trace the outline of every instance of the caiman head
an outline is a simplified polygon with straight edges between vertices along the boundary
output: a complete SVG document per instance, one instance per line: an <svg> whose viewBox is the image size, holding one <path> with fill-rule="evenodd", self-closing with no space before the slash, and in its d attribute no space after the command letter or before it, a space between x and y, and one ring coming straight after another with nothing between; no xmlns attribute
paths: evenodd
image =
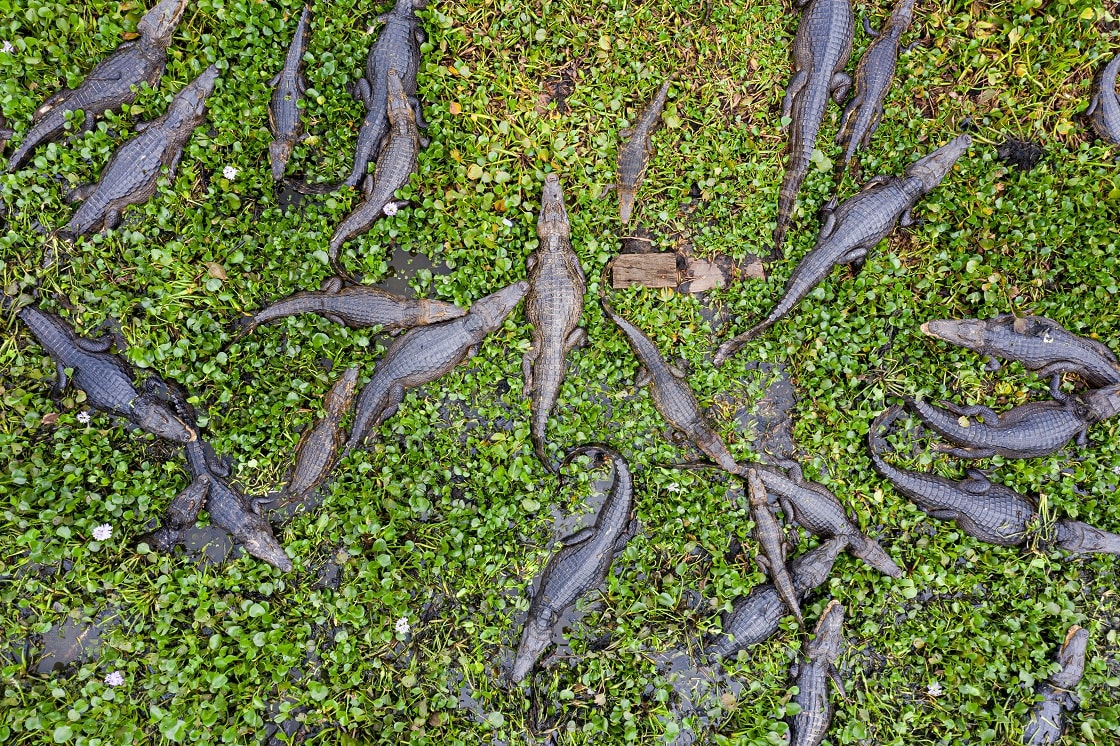
<svg viewBox="0 0 1120 746"><path fill-rule="evenodd" d="M531 618L527 619L510 674L510 681L517 684L524 679L532 670L550 642L552 637L551 625L546 620Z"/></svg>
<svg viewBox="0 0 1120 746"><path fill-rule="evenodd" d="M804 593L824 583L831 574L835 561L840 553L847 547L847 537L839 536L796 558L790 564L790 569L795 588L799 594Z"/></svg>
<svg viewBox="0 0 1120 746"><path fill-rule="evenodd" d="M147 396L142 395L134 400L131 405L131 419L143 430L177 443L187 443L196 440L198 434L181 419L173 414L166 405Z"/></svg>
<svg viewBox="0 0 1120 746"><path fill-rule="evenodd" d="M543 242L545 235L560 235L567 237L570 233L570 225L564 202L563 192L558 174L552 173L547 176L542 190L541 207L537 226L538 234Z"/></svg>
<svg viewBox="0 0 1120 746"><path fill-rule="evenodd" d="M331 389L325 399L325 410L329 416L341 418L349 410L354 398L360 367L354 366L347 369Z"/></svg>
<svg viewBox="0 0 1120 746"><path fill-rule="evenodd" d="M269 147L271 169L274 180L279 182L283 180L288 161L294 148L294 142L283 139L278 139L270 142Z"/></svg>
<svg viewBox="0 0 1120 746"><path fill-rule="evenodd" d="M504 288L475 302L465 318L465 330L472 335L483 335L491 333L501 326L506 318L523 298L528 291L528 282L523 280Z"/></svg>
<svg viewBox="0 0 1120 746"><path fill-rule="evenodd" d="M902 0L895 5L892 11L889 21L889 25L893 27L908 28L912 23L915 0Z"/></svg>
<svg viewBox="0 0 1120 746"><path fill-rule="evenodd" d="M909 178L916 178L921 180L923 193L928 193L937 187L949 172L955 163L971 145L971 137L966 134L958 137L907 167L904 174Z"/></svg>
<svg viewBox="0 0 1120 746"><path fill-rule="evenodd" d="M391 69L386 73L387 91L387 115L391 125L397 125L403 122L414 121L415 115L408 96L403 89L403 84L397 70Z"/></svg>
<svg viewBox="0 0 1120 746"><path fill-rule="evenodd" d="M418 303L420 310L420 321L424 324L432 324L450 320L464 316L468 312L455 304L437 300L421 299Z"/></svg>
<svg viewBox="0 0 1120 746"><path fill-rule="evenodd" d="M195 124L190 125L191 130L200 122L205 113L205 104L208 97L213 91L218 74L216 66L212 64L202 73L178 93L171 102L166 116L165 127L172 130L180 128L194 120Z"/></svg>
<svg viewBox="0 0 1120 746"><path fill-rule="evenodd" d="M978 350L984 347L986 331L991 322L977 319L966 319L962 320L934 320L923 323L920 328L924 334L946 342L970 349Z"/></svg>
<svg viewBox="0 0 1120 746"><path fill-rule="evenodd" d="M1087 391L1082 397L1089 412L1090 417L1093 422L1099 422L1120 414L1120 384L1114 384L1103 388Z"/></svg>
<svg viewBox="0 0 1120 746"><path fill-rule="evenodd" d="M839 653L841 635L845 614L845 608L834 598L826 607L822 613L815 630L813 639L807 643L806 653L810 659L816 659L824 655L831 657Z"/></svg>
<svg viewBox="0 0 1120 746"><path fill-rule="evenodd" d="M1050 677L1051 683L1060 686L1071 688L1077 685L1083 675L1085 662L1085 656L1089 635L1088 631L1077 625L1073 625L1068 631L1065 639L1058 653L1058 662L1062 667L1062 671Z"/></svg>
<svg viewBox="0 0 1120 746"><path fill-rule="evenodd" d="M164 50L169 46L174 32L188 4L188 0L161 0L157 5L144 15L138 25L141 45L147 50Z"/></svg>

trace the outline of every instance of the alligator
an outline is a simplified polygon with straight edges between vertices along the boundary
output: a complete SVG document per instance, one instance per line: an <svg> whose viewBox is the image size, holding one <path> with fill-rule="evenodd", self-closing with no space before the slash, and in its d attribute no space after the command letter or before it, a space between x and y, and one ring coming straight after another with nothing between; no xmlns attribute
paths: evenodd
<svg viewBox="0 0 1120 746"><path fill-rule="evenodd" d="M96 185L88 184L73 190L71 198L85 200L75 212L63 234L71 238L82 236L102 226L111 230L120 224L122 210L128 206L145 202L155 194L163 165L168 167L169 178L173 178L184 148L195 128L201 124L205 116L205 101L212 91L218 74L216 66L212 65L175 96L165 116L137 124L139 134L120 147L110 159Z"/></svg>
<svg viewBox="0 0 1120 746"><path fill-rule="evenodd" d="M1092 97L1088 108L1084 114L1089 120L1098 137L1113 144L1120 144L1120 99L1117 95L1117 78L1120 71L1120 53L1100 68L1094 78L1092 89Z"/></svg>
<svg viewBox="0 0 1120 746"><path fill-rule="evenodd" d="M614 449L604 445L592 444L573 449L561 463L561 469L580 454L597 454L613 462L613 475L608 494L597 514L593 525L582 529L561 541L562 547L549 559L537 585L536 593L532 599L509 679L514 683L522 681L532 670L552 638L552 629L564 611L581 596L601 585L606 578L615 554L621 551L634 533L634 527L630 516L633 503L632 475L625 459Z"/></svg>
<svg viewBox="0 0 1120 746"><path fill-rule="evenodd" d="M723 619L722 632L709 641L704 650L705 656L733 657L738 651L762 642L772 636L779 628L781 620L786 615L786 606L780 598L773 584L767 583L754 588L745 596L735 601L731 611ZM799 599L825 582L831 573L835 560L845 547L846 538L841 536L830 540L792 560L789 568Z"/></svg>
<svg viewBox="0 0 1120 746"><path fill-rule="evenodd" d="M1042 377L1051 376L1051 392L1057 392L1062 373L1072 372L1078 374L1092 389L1120 383L1120 362L1111 350L1098 341L1073 334L1052 320L1038 316L1017 317L1013 314L1002 314L991 319L937 320L922 323L921 330L924 334L974 351L989 357L987 371L1000 370L999 358L1015 361ZM1064 398L1059 392L1054 398Z"/></svg>
<svg viewBox="0 0 1120 746"><path fill-rule="evenodd" d="M773 236L772 256L779 256L800 187L805 178L830 93L837 104L841 103L851 85L851 79L843 70L850 56L853 34L853 17L849 0L811 0L803 14L793 42L793 72L782 103L782 117L789 117L792 125L789 150L790 154L780 191L777 221Z"/></svg>
<svg viewBox="0 0 1120 746"><path fill-rule="evenodd" d="M814 637L806 645L805 659L791 668L791 674L799 691L791 700L801 707L800 711L790 719L790 746L819 746L825 737L835 711L835 706L829 695L829 679L835 682L838 688L843 691L835 664L844 644L842 631L845 609L837 600L831 600L823 612L816 627Z"/></svg>
<svg viewBox="0 0 1120 746"><path fill-rule="evenodd" d="M857 65L852 96L845 107L841 124L836 140L845 150L837 182L841 180L845 169L854 157L858 149L867 147L881 120L884 111L883 104L893 79L898 58L901 38L911 25L915 0L899 0L894 6L888 20L877 33L872 31L866 17L862 18L864 29L874 39Z"/></svg>
<svg viewBox="0 0 1120 746"><path fill-rule="evenodd" d="M799 606L795 589L786 564L789 545L776 518L770 509L767 490L755 468L747 468L745 472L748 489L750 514L754 525L752 536L758 542L761 552L756 557L756 561L763 573L769 576L779 597L794 616L802 630L805 631L805 623Z"/></svg>
<svg viewBox="0 0 1120 746"><path fill-rule="evenodd" d="M211 476L204 473L193 479L190 484L173 499L166 510L163 524L155 530L138 538L139 541L146 543L158 552L170 553L176 545L183 543L185 531L194 526L209 492Z"/></svg>
<svg viewBox="0 0 1120 746"><path fill-rule="evenodd" d="M938 445L939 450L961 458L976 459L989 457L997 454L1010 458L1038 458L1057 452L1074 437L1078 446L1084 447L1088 443L1087 433L1090 426L1120 413L1120 383L1103 388L1063 397L1062 401L1051 400L1024 404L1000 414L984 406L959 406L943 401L944 410L920 399L907 399L908 406L926 425L956 446ZM981 418L984 422L976 423L970 418Z"/></svg>
<svg viewBox="0 0 1120 746"><path fill-rule="evenodd" d="M785 316L840 264L853 264L858 271L871 250L899 224L905 227L913 223L910 211L920 198L937 187L971 143L969 135L963 135L908 166L901 177L877 176L867 182L860 192L832 209L827 215L815 246L799 263L787 282L783 297L765 319L752 328L721 345L714 358L715 365L720 365L749 341Z"/></svg>
<svg viewBox="0 0 1120 746"><path fill-rule="evenodd" d="M651 143L652 134L660 122L661 115L666 103L670 83L667 79L662 85L654 98L638 118L636 124L621 131L619 136L626 140L619 148L618 157L618 184L613 186L619 193L620 217L623 226L628 223L632 215L637 192L654 149ZM604 188L602 196L609 192L612 186Z"/></svg>
<svg viewBox="0 0 1120 746"><path fill-rule="evenodd" d="M1032 710L1024 732L1023 743L1035 746L1059 743L1065 728L1065 711L1073 712L1080 706L1080 699L1074 691L1084 675L1086 650L1089 636L1088 631L1075 624L1069 629L1058 654L1058 662L1060 669L1036 687L1036 695L1041 697Z"/></svg>
<svg viewBox="0 0 1120 746"><path fill-rule="evenodd" d="M364 442L372 430L394 414L403 398L406 389L417 387L436 380L476 354L479 346L485 337L498 329L527 292L529 283L521 280L475 302L467 314L457 319L411 330L394 342L377 365L372 377L362 390L357 401L350 437L343 451L343 457Z"/></svg>
<svg viewBox="0 0 1120 746"><path fill-rule="evenodd" d="M270 323L296 314L317 313L333 322L357 329L379 326L385 332L441 322L463 316L467 311L451 303L424 299L411 299L394 295L374 287L361 285L344 286L333 277L320 291L297 292L267 306L248 319L237 334L237 340L248 335L260 325Z"/></svg>
<svg viewBox="0 0 1120 746"><path fill-rule="evenodd" d="M107 111L118 111L135 100L138 86L145 82L153 87L157 86L165 71L168 45L189 0L162 0L140 19L137 29L138 39L124 42L108 57L95 66L78 88L61 90L45 102L34 113L31 128L9 161L8 171L12 172L22 167L37 146L61 138L66 126L68 113L82 110L84 114L83 131L92 130L95 119Z"/></svg>
<svg viewBox="0 0 1120 746"><path fill-rule="evenodd" d="M343 183L354 188L366 179L369 162L377 158L387 132L394 126L387 117L391 98L386 77L391 69L396 71L413 110L415 124L422 129L426 127L416 95L421 43L426 39L415 11L426 6L428 0L397 0L392 10L378 19L384 23L384 27L368 54L363 78L357 81L355 93L365 106L367 112L359 130L352 174Z"/></svg>
<svg viewBox="0 0 1120 746"><path fill-rule="evenodd" d="M526 299L526 317L533 328L531 349L523 355L524 395L530 399L532 410L530 436L537 456L549 471L554 471L546 451L545 440L549 416L556 404L565 375L565 358L571 349L586 342L586 331L579 326L586 286L586 278L570 240L570 225L558 176L554 173L547 175L542 193L542 204L537 226L540 247L528 258L528 275L529 289Z"/></svg>
<svg viewBox="0 0 1120 746"><path fill-rule="evenodd" d="M294 146L300 140L302 133L299 102L308 87L301 71L302 61L308 45L308 27L310 7L304 6L282 69L270 83L273 88L269 110L269 125L274 138L269 147L272 174L275 181L281 181Z"/></svg>
<svg viewBox="0 0 1120 746"><path fill-rule="evenodd" d="M415 117L396 69L387 72L389 96L388 101L388 116L391 126L386 144L377 160L374 173L366 178L364 187L366 199L341 222L330 239L328 256L332 267L341 277L347 275L339 264L338 255L342 245L352 238L365 232L383 215L406 203L394 201L395 192L408 183L410 175L417 170L421 140Z"/></svg>

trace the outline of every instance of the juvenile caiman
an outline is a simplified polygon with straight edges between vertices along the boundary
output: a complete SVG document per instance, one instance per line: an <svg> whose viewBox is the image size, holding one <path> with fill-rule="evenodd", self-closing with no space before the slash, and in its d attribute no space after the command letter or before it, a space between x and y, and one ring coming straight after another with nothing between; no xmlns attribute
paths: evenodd
<svg viewBox="0 0 1120 746"><path fill-rule="evenodd" d="M523 355L524 395L530 399L531 413L530 435L537 456L549 471L554 471L548 456L545 443L548 419L557 402L566 371L566 355L574 347L586 342L586 332L579 325L586 287L586 278L570 240L570 225L558 175L548 174L542 192L542 202L537 227L539 247L528 259L529 290L526 299L526 316L533 329L531 349Z"/></svg>
<svg viewBox="0 0 1120 746"><path fill-rule="evenodd" d="M849 0L812 0L802 14L801 21L793 42L793 72L782 103L782 117L791 117L790 153L780 191L777 222L773 235L774 245L771 256L779 256L800 187L805 177L830 94L839 105L851 87L851 79L843 70L850 56L853 34L853 18Z"/></svg>
<svg viewBox="0 0 1120 746"><path fill-rule="evenodd" d="M1065 729L1065 711L1073 712L1080 706L1080 699L1075 691L1084 674L1086 650L1089 636L1088 631L1074 624L1068 631L1058 654L1058 662L1061 668L1036 687L1036 694L1042 698L1036 702L1024 731L1023 743L1035 746L1059 743Z"/></svg>
<svg viewBox="0 0 1120 746"><path fill-rule="evenodd" d="M829 680L835 681L840 688L840 677L835 665L845 643L842 632L845 610L837 600L831 600L818 621L813 639L807 643L805 659L791 668L791 674L799 691L791 700L801 707L800 711L790 719L790 746L819 746L825 737L835 711L835 706L829 695Z"/></svg>
<svg viewBox="0 0 1120 746"><path fill-rule="evenodd" d="M654 98L642 113L634 125L621 131L619 136L626 140L619 148L618 157L618 183L616 187L619 196L620 218L623 225L628 223L632 214L638 189L654 149L651 143L652 134L660 122L662 112L666 104L670 81L666 80L662 85Z"/></svg>
<svg viewBox="0 0 1120 746"><path fill-rule="evenodd" d="M801 628L805 629L804 619L801 612L793 582L786 565L788 544L777 519L770 509L767 490L755 468L749 468L745 471L748 490L750 514L754 525L752 536L758 542L761 552L756 557L756 561L760 568L771 580L779 597L793 615Z"/></svg>
<svg viewBox="0 0 1120 746"><path fill-rule="evenodd" d="M140 536L138 540L146 543L159 552L170 553L176 546L184 542L184 532L193 527L208 495L210 486L210 475L204 473L193 479L186 488L176 495L166 510L163 524L150 533Z"/></svg>
<svg viewBox="0 0 1120 746"><path fill-rule="evenodd" d="M768 316L754 327L721 345L714 358L715 365L720 365L749 341L785 316L840 264L852 264L861 267L869 252L900 223L905 227L913 223L910 212L919 199L938 186L971 143L969 135L963 135L908 166L902 177L877 176L866 183L860 192L842 203L827 215L815 246L799 263L786 283L784 295Z"/></svg>
<svg viewBox="0 0 1120 746"><path fill-rule="evenodd" d="M990 371L1000 370L999 358L1015 361L1042 377L1052 376L1052 392L1056 392L1062 373L1075 372L1093 389L1120 383L1120 362L1111 350L1098 341L1073 334L1054 321L1043 317L1017 317L1012 314L1002 314L991 319L935 320L921 324L921 331L927 335L971 350L990 357L986 369Z"/></svg>
<svg viewBox="0 0 1120 746"><path fill-rule="evenodd" d="M298 105L307 87L301 70L303 57L308 47L308 27L310 7L304 6L282 68L270 84L273 89L269 110L269 125L274 138L269 147L271 169L274 180L279 181L283 179L286 166L295 145L302 135L301 110Z"/></svg>
<svg viewBox="0 0 1120 746"><path fill-rule="evenodd" d="M20 169L38 145L58 139L64 133L67 112L84 111L83 130L88 131L94 126L95 119L107 111L118 111L135 100L137 87L145 81L152 87L157 86L165 70L168 45L189 0L162 0L140 19L137 30L139 38L124 42L108 57L96 65L78 88L62 90L43 103L33 115L32 127L10 159L8 172Z"/></svg>
<svg viewBox="0 0 1120 746"><path fill-rule="evenodd" d="M1084 114L1088 117L1093 128L1101 139L1114 144L1120 144L1120 99L1117 94L1117 78L1120 71L1120 53L1101 67L1095 76L1092 88L1092 97L1088 108Z"/></svg>
<svg viewBox="0 0 1120 746"><path fill-rule="evenodd" d="M510 676L511 682L518 683L529 674L552 638L552 629L563 612L581 596L602 584L606 578L615 555L622 550L633 533L630 516L633 502L632 476L627 463L617 451L604 445L587 445L575 449L568 454L561 466L565 465L578 455L597 453L613 463L613 478L608 494L596 516L595 523L562 540L562 547L548 560L531 603Z"/></svg>
<svg viewBox="0 0 1120 746"><path fill-rule="evenodd" d="M138 134L119 148L110 159L96 185L88 184L73 191L72 198L86 200L79 206L63 233L72 239L84 235L103 225L107 229L115 228L120 222L122 210L131 205L143 203L155 194L162 167L168 166L169 178L173 178L184 148L196 127L201 124L205 116L205 102L212 91L218 74L216 66L212 65L176 95L164 116L137 125Z"/></svg>
<svg viewBox="0 0 1120 746"><path fill-rule="evenodd" d="M373 429L395 413L407 389L417 387L438 379L466 360L474 356L484 338L500 327L527 292L528 283L521 280L475 302L465 316L438 324L413 329L395 341L378 363L372 377L362 390L357 401L350 437L344 449L343 456L362 444Z"/></svg>
<svg viewBox="0 0 1120 746"><path fill-rule="evenodd" d="M391 126L386 144L377 160L374 173L365 180L366 199L341 222L330 239L328 256L332 268L343 278L346 274L339 264L338 255L342 245L350 239L367 231L385 212L387 204L398 205L393 199L396 191L408 183L409 178L417 168L421 141L414 114L396 70L391 68L388 73L388 116Z"/></svg>
<svg viewBox="0 0 1120 746"><path fill-rule="evenodd" d="M368 54L363 78L356 82L356 94L364 104L367 112L359 130L353 169L351 175L343 182L349 186L358 186L366 178L369 161L377 159L384 138L392 125L386 118L391 95L386 77L391 69L396 71L413 110L415 124L421 128L426 127L416 95L420 48L425 36L415 11L426 6L428 0L397 0L392 10L378 19L384 22L384 27Z"/></svg>

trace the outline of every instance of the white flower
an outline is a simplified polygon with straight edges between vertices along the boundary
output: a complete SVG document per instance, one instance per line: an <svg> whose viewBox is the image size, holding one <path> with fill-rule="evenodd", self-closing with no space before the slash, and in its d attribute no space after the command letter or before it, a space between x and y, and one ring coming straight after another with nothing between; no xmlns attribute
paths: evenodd
<svg viewBox="0 0 1120 746"><path fill-rule="evenodd" d="M112 687L121 686L124 682L124 676L118 671L113 671L106 676L104 680L105 684Z"/></svg>
<svg viewBox="0 0 1120 746"><path fill-rule="evenodd" d="M389 202L384 206L383 211L386 216L391 216L395 215L398 211L397 205L393 202Z"/></svg>
<svg viewBox="0 0 1120 746"><path fill-rule="evenodd" d="M943 689L940 683L935 681L927 686L927 694L932 697L938 697L943 693Z"/></svg>
<svg viewBox="0 0 1120 746"><path fill-rule="evenodd" d="M5 40L0 48L0 51L7 53L12 53L15 49L14 45L9 40Z"/></svg>
<svg viewBox="0 0 1120 746"><path fill-rule="evenodd" d="M503 218L503 222L506 227L511 227L515 224L511 220L507 218Z"/></svg>
<svg viewBox="0 0 1120 746"><path fill-rule="evenodd" d="M402 617L396 621L395 627L398 634L407 635L411 630L411 628L407 617Z"/></svg>
<svg viewBox="0 0 1120 746"><path fill-rule="evenodd" d="M83 424L88 424L91 420L91 415L86 411L81 411L76 415L76 419Z"/></svg>
<svg viewBox="0 0 1120 746"><path fill-rule="evenodd" d="M223 170L223 175L225 179L231 180L235 179L239 172L238 169L232 166L226 166Z"/></svg>
<svg viewBox="0 0 1120 746"><path fill-rule="evenodd" d="M112 526L108 524L102 524L95 527L92 532L93 538L99 541L104 541L111 538L113 530Z"/></svg>

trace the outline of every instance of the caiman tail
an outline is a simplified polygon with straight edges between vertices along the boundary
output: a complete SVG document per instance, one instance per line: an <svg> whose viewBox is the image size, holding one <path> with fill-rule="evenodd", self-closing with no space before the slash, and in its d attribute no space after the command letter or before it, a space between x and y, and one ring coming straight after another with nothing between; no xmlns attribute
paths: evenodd
<svg viewBox="0 0 1120 746"><path fill-rule="evenodd" d="M791 151L789 162L786 167L779 195L777 221L773 236L772 259L781 256L787 229L790 222L799 191L808 169L812 152L812 139L806 146L795 143Z"/></svg>
<svg viewBox="0 0 1120 746"><path fill-rule="evenodd" d="M564 458L559 467L560 469L564 468L580 455L588 455L597 454L616 462L621 460L620 454L612 447L603 443L589 443L572 449Z"/></svg>
<svg viewBox="0 0 1120 746"><path fill-rule="evenodd" d="M531 421L530 436L535 451L539 459L549 472L556 474L557 470L548 458L546 436L549 416L559 397L561 382L558 372L562 370L565 363L563 348L545 346L534 364L534 384L531 392Z"/></svg>
<svg viewBox="0 0 1120 746"><path fill-rule="evenodd" d="M903 408L899 405L892 405L875 418L868 432L868 446L873 465L879 473L885 475L889 472L894 472L893 468L883 460L880 454L886 443L880 433L888 427L903 414Z"/></svg>
<svg viewBox="0 0 1120 746"><path fill-rule="evenodd" d="M729 358L738 352L744 345L769 328L779 320L795 306L796 302L788 302L784 299L764 320L753 327L720 345L713 359L713 363L717 366L721 365Z"/></svg>

